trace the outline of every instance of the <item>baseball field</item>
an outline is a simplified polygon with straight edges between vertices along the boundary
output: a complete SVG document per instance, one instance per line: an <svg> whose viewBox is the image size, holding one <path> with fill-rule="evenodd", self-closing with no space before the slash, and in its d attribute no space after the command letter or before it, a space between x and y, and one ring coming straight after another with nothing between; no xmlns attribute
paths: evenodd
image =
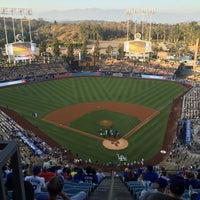
<svg viewBox="0 0 200 200"><path fill-rule="evenodd" d="M115 163L120 162L119 156L121 156L130 162L145 160L149 160L159 154L160 150L168 147L172 141L168 141L165 147L166 131L173 101L187 90L184 86L175 82L152 80L103 77L80 77L78 78L72 78L41 82L33 84L17 85L13 87L4 88L0 90L0 105L8 108L14 110L40 130L58 143L83 159L90 159L94 162L102 163L111 161ZM101 128L103 133L106 129L111 129L118 132L117 138L112 135L101 136L100 132ZM37 118L32 114L37 112ZM174 115L177 114L175 109Z"/></svg>

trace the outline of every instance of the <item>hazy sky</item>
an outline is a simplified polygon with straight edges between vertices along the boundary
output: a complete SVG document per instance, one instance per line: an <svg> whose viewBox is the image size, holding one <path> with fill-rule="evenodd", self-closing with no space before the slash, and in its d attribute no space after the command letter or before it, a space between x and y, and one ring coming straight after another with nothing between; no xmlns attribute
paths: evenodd
<svg viewBox="0 0 200 200"><path fill-rule="evenodd" d="M99 8L108 10L111 9L122 9L126 10L131 9L138 9L151 8L155 9L157 13L172 13L170 12L176 13L179 15L189 15L195 12L195 17L200 19L200 0L0 0L0 7L20 8L28 8L32 9L33 17L36 16L39 12L43 12L55 10L65 11L73 9ZM170 21L170 14L169 16L168 15ZM187 16L184 17L187 18Z"/></svg>
<svg viewBox="0 0 200 200"><path fill-rule="evenodd" d="M32 8L33 10L37 9L38 10L48 10L57 9L62 10L80 8L93 8L114 9L119 9L140 8L156 8L156 9L164 11L173 9L178 11L182 10L183 11L192 10L196 11L199 10L200 6L200 1L198 0L0 0L0 3L1 7L17 7Z"/></svg>

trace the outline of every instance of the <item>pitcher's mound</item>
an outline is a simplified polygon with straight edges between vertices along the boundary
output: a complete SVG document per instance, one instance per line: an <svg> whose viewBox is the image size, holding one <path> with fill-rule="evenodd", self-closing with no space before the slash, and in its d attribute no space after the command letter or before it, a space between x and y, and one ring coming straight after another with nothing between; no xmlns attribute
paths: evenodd
<svg viewBox="0 0 200 200"><path fill-rule="evenodd" d="M128 147L128 141L126 139L120 138L120 139L115 141L107 140L108 139L103 140L103 146L106 148L113 150L119 150L124 149Z"/></svg>
<svg viewBox="0 0 200 200"><path fill-rule="evenodd" d="M102 120L101 122L100 120L100 125L103 126L111 126L112 125L112 121L108 120Z"/></svg>

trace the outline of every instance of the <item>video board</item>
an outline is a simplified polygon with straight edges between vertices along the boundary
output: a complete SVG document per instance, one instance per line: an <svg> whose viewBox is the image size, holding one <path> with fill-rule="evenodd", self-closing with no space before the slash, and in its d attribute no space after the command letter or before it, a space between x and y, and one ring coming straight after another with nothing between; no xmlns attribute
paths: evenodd
<svg viewBox="0 0 200 200"><path fill-rule="evenodd" d="M16 60L31 59L34 54L35 56L36 52L36 45L35 43L27 42L16 42L14 43L10 43L5 46L6 48L6 54Z"/></svg>
<svg viewBox="0 0 200 200"><path fill-rule="evenodd" d="M151 52L151 42L140 40L136 40L132 41L126 41L124 44L124 51L129 53L130 54L143 54Z"/></svg>

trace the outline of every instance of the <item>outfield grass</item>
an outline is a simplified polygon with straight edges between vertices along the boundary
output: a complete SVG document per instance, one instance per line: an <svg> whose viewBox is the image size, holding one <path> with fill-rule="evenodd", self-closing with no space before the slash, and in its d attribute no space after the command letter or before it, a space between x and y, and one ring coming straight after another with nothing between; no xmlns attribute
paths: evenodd
<svg viewBox="0 0 200 200"><path fill-rule="evenodd" d="M118 162L116 154L123 154L131 162L135 160L140 162L141 158L148 159L154 156L159 151L161 147L170 110L174 98L175 98L186 90L183 86L174 82L159 81L153 80L128 79L101 77L96 78L94 77L83 77L81 78L72 78L45 82L41 82L36 84L29 84L7 88L0 89L0 105L8 107L16 111L39 128L49 136L53 138L62 145L73 152L78 154L82 159L86 159L90 158L94 161L103 162L111 161ZM154 119L139 130L132 136L128 139L129 145L127 149L116 151L109 150L103 147L101 142L52 125L42 121L42 118L49 113L65 106L79 103L90 102L95 102L97 101L124 102L149 107L160 112ZM33 112L38 112L38 118L31 117Z"/></svg>

